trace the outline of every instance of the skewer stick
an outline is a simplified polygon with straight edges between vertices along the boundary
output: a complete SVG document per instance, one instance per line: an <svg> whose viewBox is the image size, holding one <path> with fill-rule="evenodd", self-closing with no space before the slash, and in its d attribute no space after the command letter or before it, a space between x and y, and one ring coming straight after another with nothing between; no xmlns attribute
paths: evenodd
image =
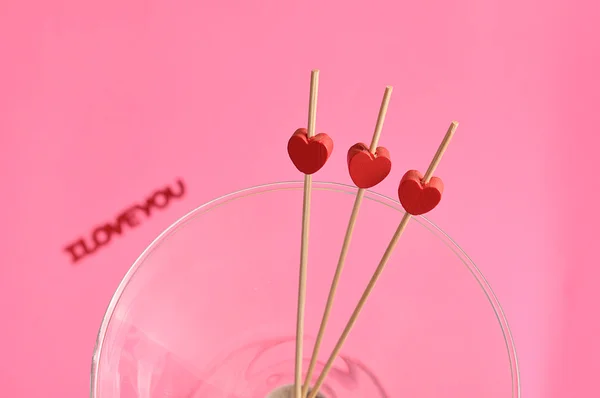
<svg viewBox="0 0 600 398"><path fill-rule="evenodd" d="M312 184L312 175L306 174L304 180L301 245L298 298L296 334L295 369L295 376L294 389L296 398L301 398L302 388L302 371L303 349L304 321L304 317L306 297L307 263L308 259L308 251L310 216L310 211ZM311 139L315 134L316 111L317 105L319 71L314 69L311 73L307 135Z"/></svg>
<svg viewBox="0 0 600 398"><path fill-rule="evenodd" d="M307 128L307 134L308 138L314 137L315 133L316 116L317 104L318 93L319 75L319 70L312 70L311 73L310 91L309 98L309 110Z"/></svg>
<svg viewBox="0 0 600 398"><path fill-rule="evenodd" d="M391 95L394 88L388 85L385 90L379 112L375 130L372 139L370 147L370 153L375 154L381 134L383 126L387 112Z"/></svg>
<svg viewBox="0 0 600 398"><path fill-rule="evenodd" d="M353 232L363 198L366 190L361 187L357 193L340 254L336 270L331 285L329 294L319 330L316 339L307 373L305 377L304 385L302 391L302 397L305 397L310 387L310 383L318 357L321 344L333 304L339 281L344 265L352 237ZM380 108L376 125L370 147L370 153L375 154L381 134L391 95L393 88L389 85L385 90L382 102Z"/></svg>
<svg viewBox="0 0 600 398"><path fill-rule="evenodd" d="M405 213L400 222L398 227L382 257L380 262L351 316L323 370L312 389L308 398L315 398L319 390L332 367L335 360L347 338L359 315L373 289L392 253L399 239L402 235L411 218L410 213ZM429 167L423 181L424 185L429 182L458 126L458 122L452 122Z"/></svg>

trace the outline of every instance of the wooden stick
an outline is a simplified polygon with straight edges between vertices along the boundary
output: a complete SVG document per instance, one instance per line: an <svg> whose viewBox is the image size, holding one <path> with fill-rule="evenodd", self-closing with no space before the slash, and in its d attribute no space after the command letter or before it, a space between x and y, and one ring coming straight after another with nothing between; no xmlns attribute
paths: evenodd
<svg viewBox="0 0 600 398"><path fill-rule="evenodd" d="M335 360L347 338L359 315L390 257L399 239L402 235L411 218L410 213L405 213L400 222L398 227L386 249L382 258L350 318L317 381L313 387L308 398L315 398L319 390L332 367ZM433 159L423 180L423 183L428 183L439 163L448 145L458 126L458 122L452 122L436 154Z"/></svg>
<svg viewBox="0 0 600 398"><path fill-rule="evenodd" d="M387 86L385 90L379 112L375 130L372 139L370 147L370 153L375 154L381 134L386 115L390 100L393 89L391 86Z"/></svg>
<svg viewBox="0 0 600 398"><path fill-rule="evenodd" d="M453 121L448 129L446 134L443 139L439 147L425 174L423 180L424 184L430 183L429 182L440 162L442 157L455 133L458 126L458 122Z"/></svg>
<svg viewBox="0 0 600 398"><path fill-rule="evenodd" d="M310 224L310 209L312 185L312 175L306 174L304 180L303 208L302 219L301 252L300 257L299 285L298 290L297 318L296 331L295 370L295 376L294 389L296 398L301 398L302 390L302 372L303 350L304 319L306 296L307 265L308 257L309 228ZM316 110L317 104L319 71L314 69L311 73L311 78L309 102L309 112L307 134L309 138L315 135Z"/></svg>
<svg viewBox="0 0 600 398"><path fill-rule="evenodd" d="M310 91L309 98L309 108L307 130L307 134L308 138L314 137L315 133L316 115L318 94L319 76L319 70L312 70L311 73Z"/></svg>
<svg viewBox="0 0 600 398"><path fill-rule="evenodd" d="M327 301L321 323L316 339L307 373L305 377L302 393L302 397L305 397L310 387L310 383L318 357L319 351L334 301L335 296L346 258L352 237L353 231L366 190L362 188L358 190L346 232L335 273L332 281ZM393 88L389 85L385 90L378 117L370 148L370 152L375 154L383 126Z"/></svg>

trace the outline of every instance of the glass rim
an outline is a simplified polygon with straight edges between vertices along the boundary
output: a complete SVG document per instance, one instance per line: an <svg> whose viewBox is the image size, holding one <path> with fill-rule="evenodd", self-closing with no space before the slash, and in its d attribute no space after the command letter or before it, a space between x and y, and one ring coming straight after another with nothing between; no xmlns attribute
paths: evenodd
<svg viewBox="0 0 600 398"><path fill-rule="evenodd" d="M268 183L252 186L228 193L208 201L189 211L165 229L144 249L124 275L112 296L102 319L93 350L90 386L90 398L96 398L98 364L105 336L114 313L123 292L143 262L160 244L168 236L199 214L232 200L242 198L250 195L285 189L302 189L304 182L300 180L291 180ZM413 215L413 219L436 235L460 258L467 269L476 280L491 306L502 332L510 364L512 387L512 398L521 398L519 369L516 349L507 318L498 299L490 285L480 270L468 255L447 233L426 217ZM327 190L351 194L356 194L358 187L343 183L320 181L312 181L313 190ZM399 201L382 194L366 189L365 199L376 201L400 212L405 213Z"/></svg>

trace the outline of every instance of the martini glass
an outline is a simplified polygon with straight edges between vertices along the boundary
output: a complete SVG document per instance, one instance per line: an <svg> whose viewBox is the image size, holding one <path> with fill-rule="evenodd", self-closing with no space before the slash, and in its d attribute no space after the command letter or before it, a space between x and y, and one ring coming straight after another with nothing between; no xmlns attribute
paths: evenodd
<svg viewBox="0 0 600 398"><path fill-rule="evenodd" d="M133 264L116 291L103 318L93 356L91 398L147 398L170 397L193 398L263 398L276 395L293 383L297 294L303 189L303 182L282 182L247 189L221 197L193 210L162 233ZM413 217L320 391L324 398L453 397L519 398L520 394L517 360L508 324L496 297L475 264L446 234L424 217ZM313 378L318 376L404 213L398 201L368 191L363 202ZM304 371L308 365L356 193L357 188L333 183L313 183L304 343Z"/></svg>

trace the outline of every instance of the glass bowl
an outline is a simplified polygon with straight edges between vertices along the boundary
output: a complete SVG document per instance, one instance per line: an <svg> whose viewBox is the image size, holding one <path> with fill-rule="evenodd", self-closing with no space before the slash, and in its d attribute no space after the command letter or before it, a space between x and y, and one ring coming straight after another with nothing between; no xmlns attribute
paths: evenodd
<svg viewBox="0 0 600 398"><path fill-rule="evenodd" d="M265 398L274 390L293 382L297 295L303 190L303 182L284 182L250 188L218 198L190 212L162 233L130 268L113 297L101 325L93 357L91 381L91 398L169 397L202 398ZM517 361L509 327L496 297L475 264L447 235L424 217L413 217L321 390L324 398L381 397L457 397L516 398L520 396ZM356 194L357 188L339 184L314 182L312 193L304 349L304 371L308 363ZM366 193L358 219L313 379L323 366L404 213L399 202L372 192Z"/></svg>

